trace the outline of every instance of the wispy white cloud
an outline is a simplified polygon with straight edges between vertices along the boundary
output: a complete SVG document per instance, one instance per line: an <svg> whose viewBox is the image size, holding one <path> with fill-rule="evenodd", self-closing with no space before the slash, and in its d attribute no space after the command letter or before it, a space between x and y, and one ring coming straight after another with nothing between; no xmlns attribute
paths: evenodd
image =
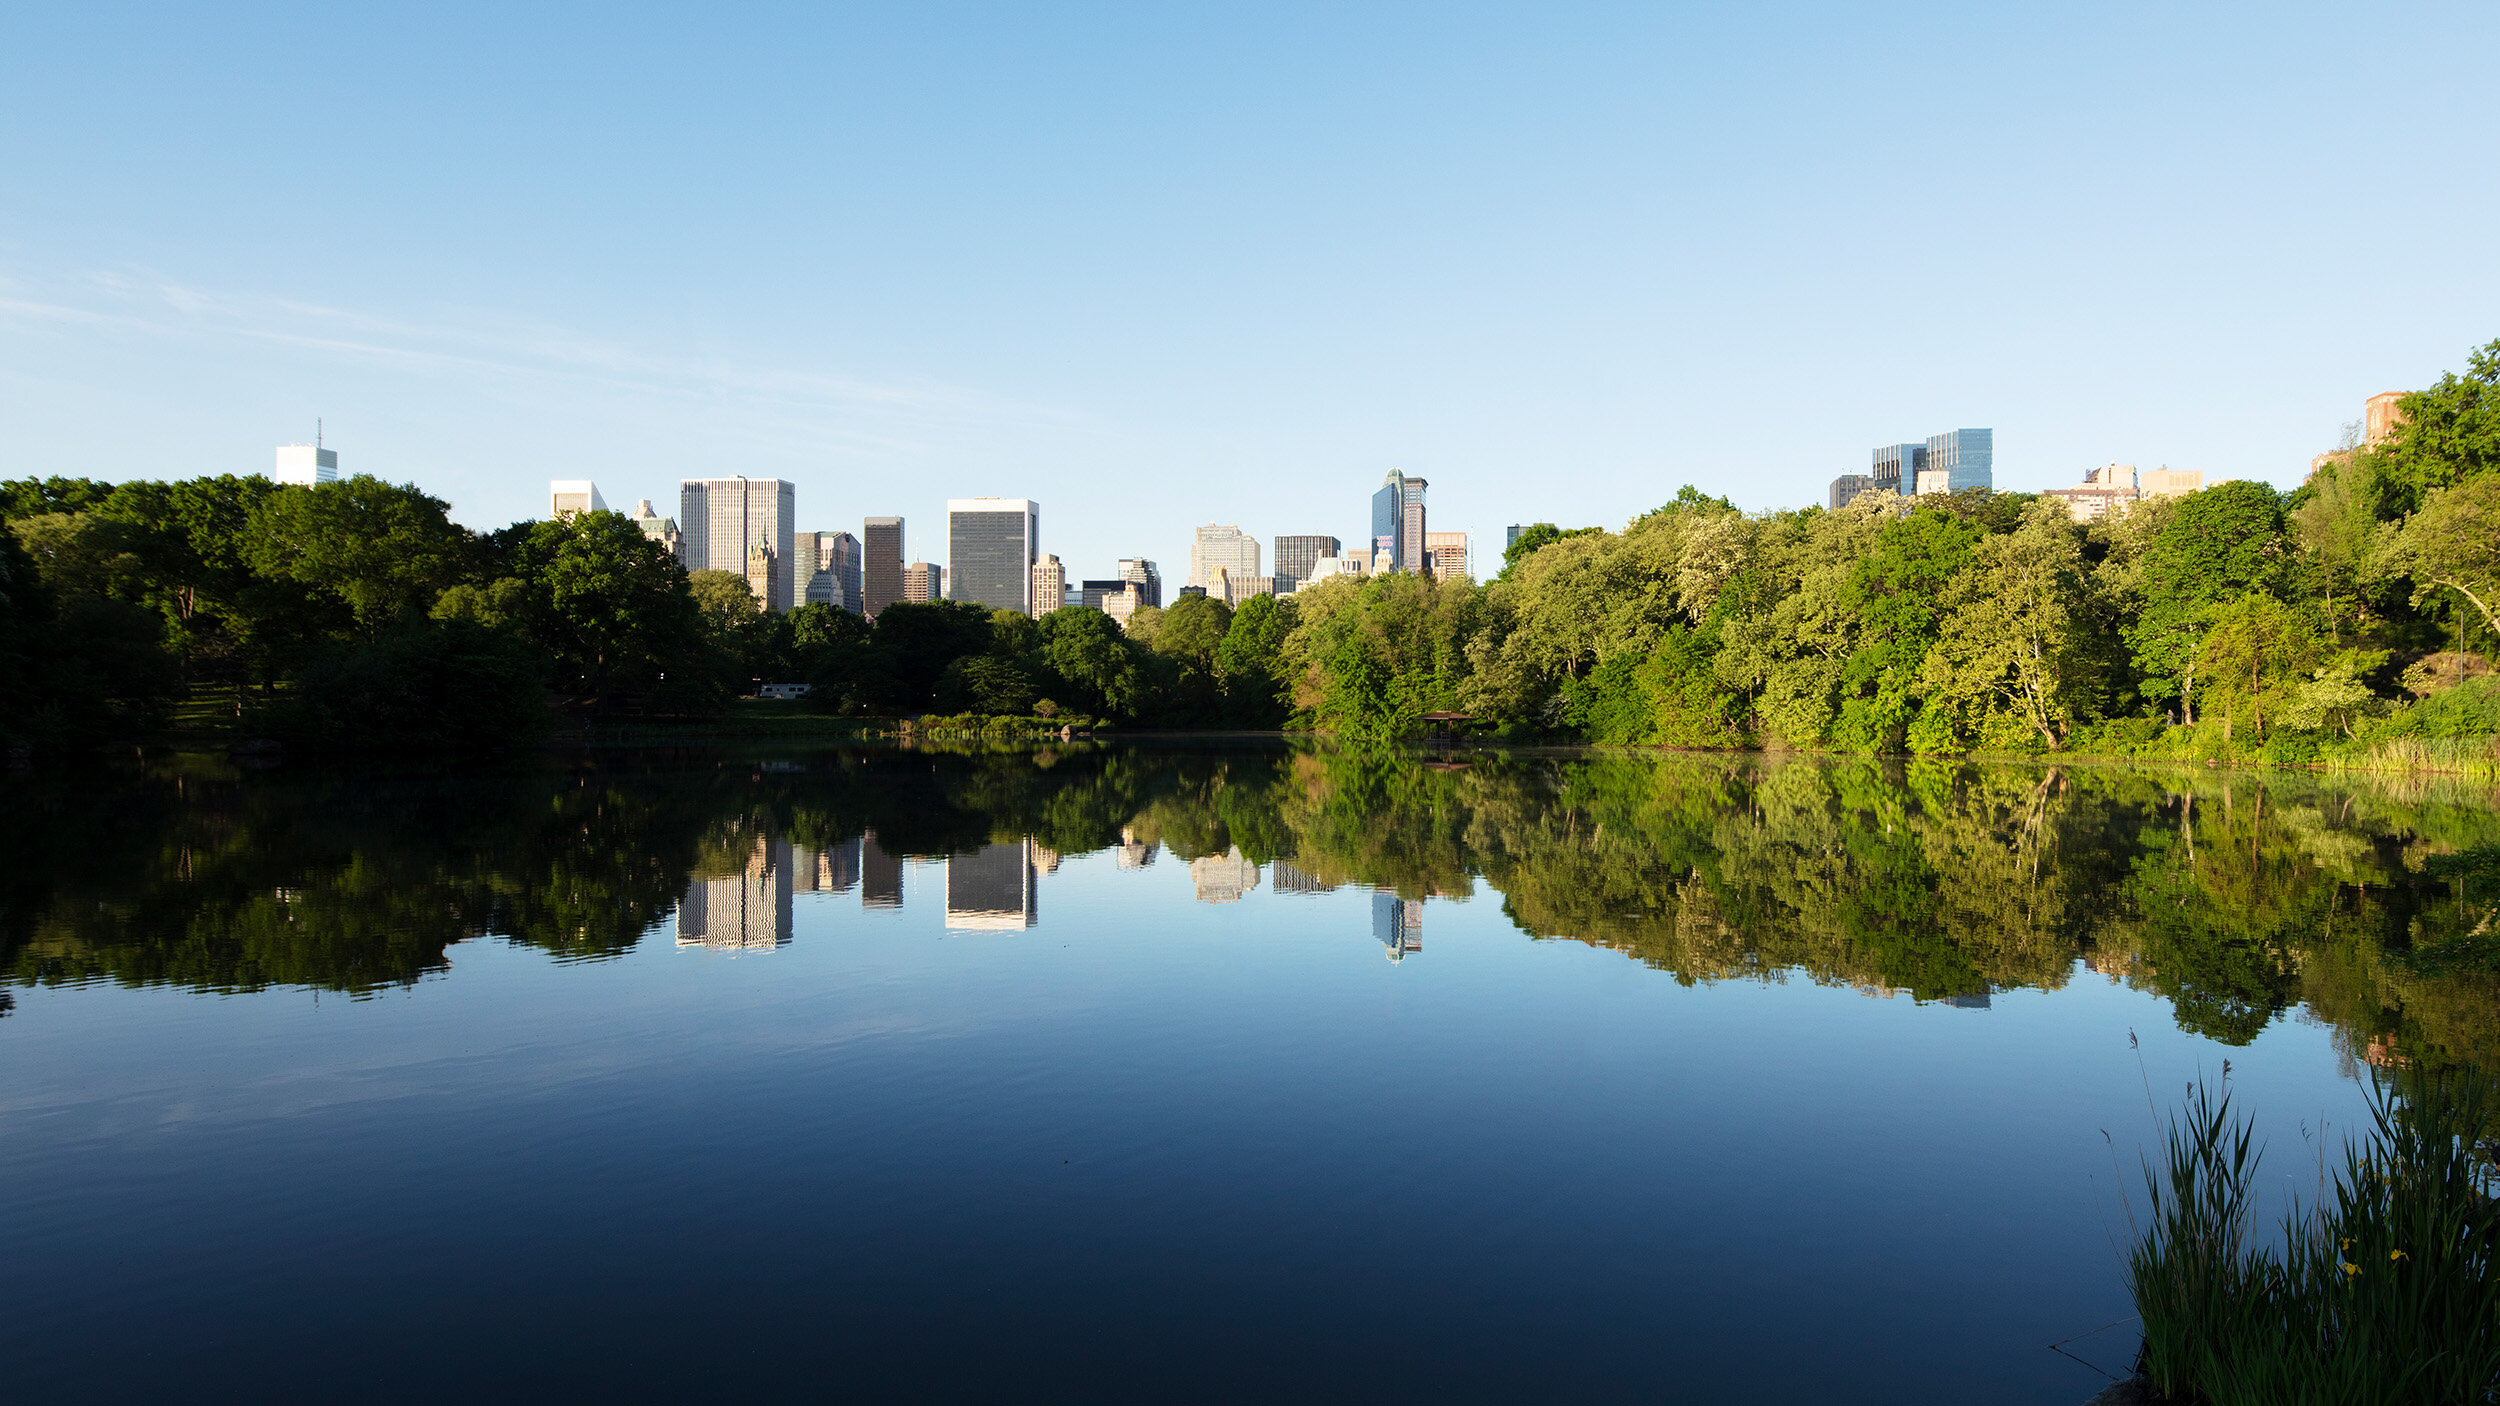
<svg viewBox="0 0 2500 1406"><path fill-rule="evenodd" d="M697 405L715 422L728 410L729 435L789 448L846 448L873 454L911 454L939 441L1035 433L1089 437L1107 430L1083 415L938 381L871 378L835 368L785 365L731 354L696 357L593 335L577 329L488 310L449 309L424 317L211 288L133 271L91 270L52 279L0 273L0 323L197 343L281 347L356 360L413 376L461 382L494 401L580 402L586 395L635 418L680 414Z"/></svg>

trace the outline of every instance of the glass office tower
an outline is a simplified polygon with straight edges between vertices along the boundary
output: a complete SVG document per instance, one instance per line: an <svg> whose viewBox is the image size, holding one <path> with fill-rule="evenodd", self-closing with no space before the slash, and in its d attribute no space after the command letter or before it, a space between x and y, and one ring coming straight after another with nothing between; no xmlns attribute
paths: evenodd
<svg viewBox="0 0 2500 1406"><path fill-rule="evenodd" d="M1987 428L1962 428L1931 437L1926 443L1924 471L1942 481L1939 491L1951 493L1972 489L1989 489L1993 487L1993 431ZM1921 491L1931 491L1922 484Z"/></svg>
<svg viewBox="0 0 2500 1406"><path fill-rule="evenodd" d="M1277 536L1274 540L1274 568L1281 590L1310 581L1316 562L1322 558L1338 556L1340 548L1340 540L1332 536L1312 535Z"/></svg>
<svg viewBox="0 0 2500 1406"><path fill-rule="evenodd" d="M949 500L949 561L947 565L947 599L981 604L990 609L1030 613L1031 571L1038 561L1038 505L1030 499L974 498Z"/></svg>
<svg viewBox="0 0 2500 1406"><path fill-rule="evenodd" d="M1370 550L1390 552L1389 570L1420 571L1424 569L1426 519L1425 506L1426 480L1393 469L1387 474L1380 489L1373 495Z"/></svg>

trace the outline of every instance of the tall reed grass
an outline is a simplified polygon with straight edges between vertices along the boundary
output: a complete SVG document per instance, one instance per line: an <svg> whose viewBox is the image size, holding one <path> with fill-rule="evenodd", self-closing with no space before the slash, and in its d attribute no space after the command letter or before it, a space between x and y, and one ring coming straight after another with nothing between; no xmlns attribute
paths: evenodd
<svg viewBox="0 0 2500 1406"><path fill-rule="evenodd" d="M2500 1399L2500 1224L2480 1146L2495 1112L2487 1082L2477 1075L2407 1071L2373 1088L2368 1137L2346 1142L2343 1163L2312 1206L2294 1208L2281 1225L2281 1244L2252 1252L2248 1239L2252 1186L2260 1158L2248 1123L2200 1085L2165 1126L2166 1166L2144 1166L2152 1216L2128 1257L2129 1284L2145 1326L2140 1371L2171 1402L2236 1406L2375 1406L2379 1403L2483 1403Z"/></svg>
<svg viewBox="0 0 2500 1406"><path fill-rule="evenodd" d="M2383 739L2369 745L2323 752L2318 762L2325 771L2406 772L2439 772L2500 781L2500 737L2486 736L2435 737L2403 736Z"/></svg>

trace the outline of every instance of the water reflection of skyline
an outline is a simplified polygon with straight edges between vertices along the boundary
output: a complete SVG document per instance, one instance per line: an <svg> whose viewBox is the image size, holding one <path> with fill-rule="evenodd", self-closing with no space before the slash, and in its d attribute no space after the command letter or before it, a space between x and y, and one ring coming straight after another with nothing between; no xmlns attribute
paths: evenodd
<svg viewBox="0 0 2500 1406"><path fill-rule="evenodd" d="M904 905L904 864L940 867L944 921L950 931L1020 931L1039 924L1039 879L1059 871L1063 857L1030 836L976 846L933 857L896 855L871 831L822 847L808 846L783 836L757 835L739 871L690 880L676 909L676 946L735 954L769 952L792 942L795 898L800 895L831 897L858 891L863 910L899 911ZM1342 888L1280 859L1261 866L1236 845L1186 861L1196 902L1214 905L1236 904L1265 885L1276 895L1330 894ZM1423 902L1382 890L1372 892L1372 935L1393 963L1422 950ZM1151 868L1163 847L1126 829L1110 853L1117 871Z"/></svg>

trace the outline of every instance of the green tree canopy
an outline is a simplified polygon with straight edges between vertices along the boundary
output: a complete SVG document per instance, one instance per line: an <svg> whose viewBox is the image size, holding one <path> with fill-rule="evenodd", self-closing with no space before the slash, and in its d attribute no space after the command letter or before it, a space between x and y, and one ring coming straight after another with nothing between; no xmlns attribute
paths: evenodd
<svg viewBox="0 0 2500 1406"><path fill-rule="evenodd" d="M391 628L423 620L442 592L464 576L473 557L468 533L449 520L447 504L409 485L391 485L364 474L326 483L283 489L260 500L249 524L248 560L257 574L295 582L318 595L336 598L346 607L358 632L370 639Z"/></svg>

